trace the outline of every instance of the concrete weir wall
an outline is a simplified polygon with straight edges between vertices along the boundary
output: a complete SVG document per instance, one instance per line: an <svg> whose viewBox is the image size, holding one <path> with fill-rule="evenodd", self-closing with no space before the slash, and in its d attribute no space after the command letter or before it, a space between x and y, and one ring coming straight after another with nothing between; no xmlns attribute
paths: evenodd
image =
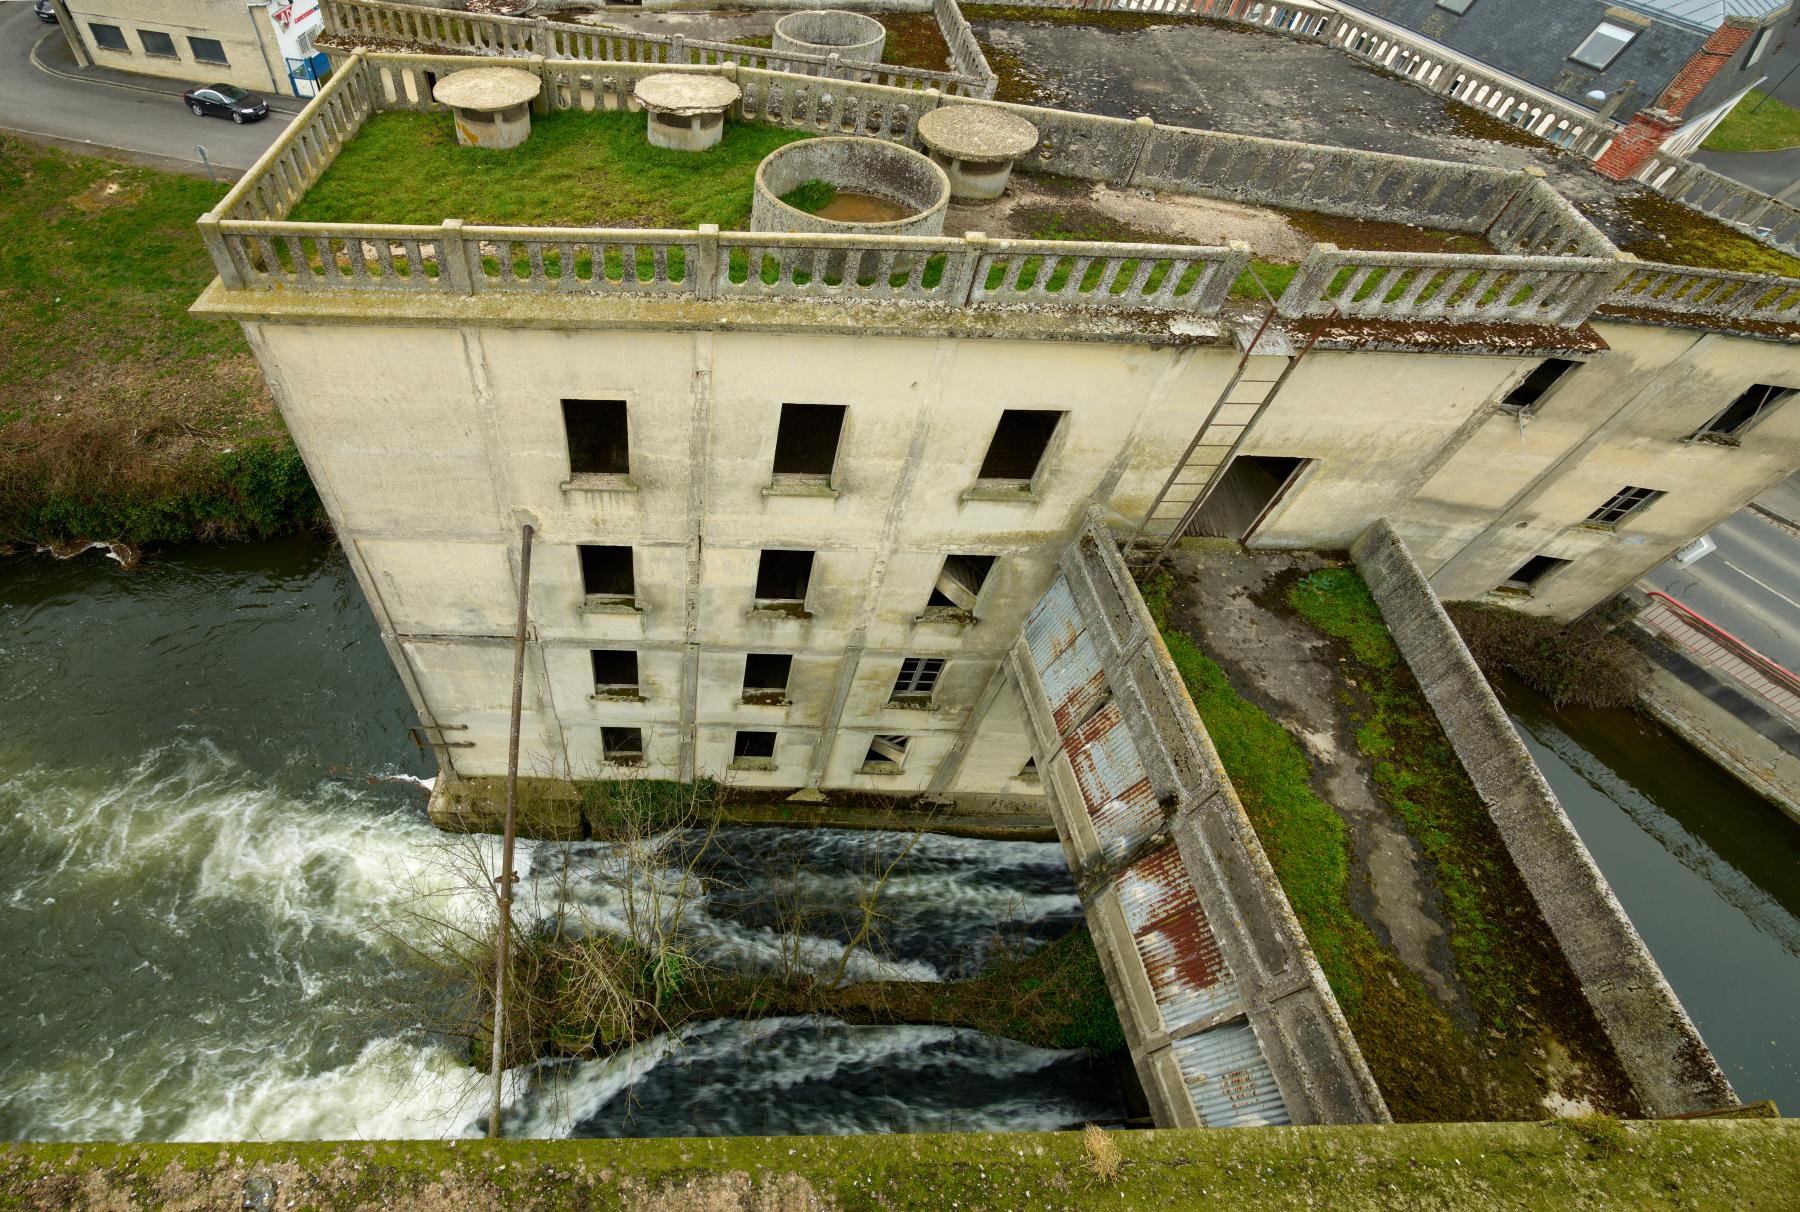
<svg viewBox="0 0 1800 1212"><path fill-rule="evenodd" d="M1388 1110L1110 535L1095 512L1059 559L1059 574L1029 620L1011 655L1052 810L1136 1065L1158 1127L1236 1127L1268 1124L1387 1122Z"/></svg>
<svg viewBox="0 0 1800 1212"><path fill-rule="evenodd" d="M1583 844L1407 548L1385 520L1372 525L1352 546L1352 557L1383 613L1385 622L1472 781L1648 1112L1661 1117L1736 1104L1736 1095Z"/></svg>

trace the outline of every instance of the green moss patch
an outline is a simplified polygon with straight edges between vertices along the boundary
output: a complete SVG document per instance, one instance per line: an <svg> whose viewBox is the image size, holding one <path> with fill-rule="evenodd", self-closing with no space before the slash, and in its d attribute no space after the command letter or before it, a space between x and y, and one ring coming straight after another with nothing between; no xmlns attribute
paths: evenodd
<svg viewBox="0 0 1800 1212"><path fill-rule="evenodd" d="M642 113L562 111L534 117L531 137L519 148L499 151L460 147L446 115L390 111L373 115L291 213L294 221L431 224L458 217L471 223L524 226L690 228L705 222L736 230L748 225L756 165L774 149L809 136L805 133L752 124L728 123L719 146L701 154L650 147Z"/></svg>
<svg viewBox="0 0 1800 1212"><path fill-rule="evenodd" d="M1667 262L1695 267L1800 278L1800 259L1764 244L1720 222L1646 188L1623 197L1619 203L1638 235L1618 243L1621 249L1648 261Z"/></svg>
<svg viewBox="0 0 1800 1212"><path fill-rule="evenodd" d="M1702 144L1703 149L1724 152L1760 152L1800 147L1800 111L1759 90L1752 90Z"/></svg>
<svg viewBox="0 0 1800 1212"><path fill-rule="evenodd" d="M223 196L223 188L202 180L74 156L0 135L0 221L13 236L0 250L0 541L52 544L78 539L144 541L261 535L318 518L318 504L237 323L188 315L187 309L215 273L193 223Z"/></svg>
<svg viewBox="0 0 1800 1212"><path fill-rule="evenodd" d="M276 1206L284 1209L453 1208L463 1212L686 1212L693 1209L986 1210L1274 1207L1359 1210L1415 1208L1547 1209L1609 1206L1648 1210L1786 1207L1800 1181L1800 1130L1790 1121L1594 1124L1559 1124L1220 1129L1109 1133L1119 1164L1105 1182L1080 1132L610 1140L23 1145L0 1146L0 1209L39 1212L72 1208L239 1207L252 1175L276 1182Z"/></svg>
<svg viewBox="0 0 1800 1212"><path fill-rule="evenodd" d="M887 30L881 61L887 64L931 71L947 72L952 70L948 48L933 13L871 13Z"/></svg>

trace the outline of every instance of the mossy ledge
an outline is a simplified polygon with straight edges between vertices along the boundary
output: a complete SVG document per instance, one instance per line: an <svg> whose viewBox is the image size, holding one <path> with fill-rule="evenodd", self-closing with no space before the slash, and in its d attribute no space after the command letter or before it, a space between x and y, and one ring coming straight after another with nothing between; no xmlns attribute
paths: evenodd
<svg viewBox="0 0 1800 1212"><path fill-rule="evenodd" d="M0 1211L41 1212L71 1208L239 1207L251 1177L275 1184L272 1206L299 1210L428 1207L525 1212L823 1207L841 1210L1172 1208L1274 1206L1322 1209L1618 1207L1708 1209L1784 1206L1800 1183L1800 1131L1783 1120L1629 1123L1603 1119L1536 1124L1166 1130L1108 1134L1119 1155L1116 1175L1104 1183L1077 1132L1049 1133L551 1141L126 1144L17 1144L0 1147Z"/></svg>

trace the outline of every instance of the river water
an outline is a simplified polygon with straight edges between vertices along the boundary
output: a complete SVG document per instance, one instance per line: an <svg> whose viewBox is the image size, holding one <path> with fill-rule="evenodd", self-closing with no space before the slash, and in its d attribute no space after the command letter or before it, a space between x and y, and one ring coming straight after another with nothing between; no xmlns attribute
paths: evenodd
<svg viewBox="0 0 1800 1212"><path fill-rule="evenodd" d="M0 948L12 966L0 1010L0 1139L255 1139L475 1135L486 1092L452 1047L414 1025L435 986L405 958L413 922L476 913L449 868L470 839L447 839L425 821L420 779L431 772L405 736L411 713L345 562L330 546L301 541L164 551L130 574L103 557L0 560ZM1741 1094L1800 1107L1800 830L1634 717L1557 712L1515 695L1514 716L1589 845ZM510 1135L641 1135L1051 1128L1123 1115L1117 1081L1080 1057L942 1027L863 1028L816 1019L710 1023L607 1059L509 1074L507 1124ZM948 979L974 972L996 932L1041 941L1080 915L1057 846L924 837L893 875L883 955L852 954L856 974ZM902 838L831 831L725 830L714 860L754 872L793 871L816 901L841 903ZM728 880L698 909L710 960L756 967L780 947L767 874ZM565 896L591 925L616 918L621 890L600 853L575 847L582 875ZM528 907L563 867L559 849L524 844ZM826 923L811 942L818 962L834 963L843 950Z"/></svg>
<svg viewBox="0 0 1800 1212"><path fill-rule="evenodd" d="M422 778L431 772L405 735L411 712L345 561L325 544L301 541L164 551L130 574L103 557L0 560L0 950L11 966L0 1014L0 1139L261 1139L468 1135L477 1132L486 1093L454 1048L415 1026L437 986L406 957L427 923L480 915L456 860L474 841L442 836L424 819ZM555 1136L1056 1128L1125 1114L1115 1075L1075 1053L1042 1050L960 1029L850 1026L818 1018L706 1024L609 1059L509 1074L508 1133ZM934 979L968 974L998 931L1040 941L1079 919L1079 908L1057 846L924 837L893 875L883 955L852 954L850 972ZM713 853L754 872L782 866L815 902L853 894L859 875L905 844L893 835L726 830ZM754 880L737 880L694 910L713 961L756 966L780 947ZM621 895L600 854L577 851L576 902L602 924ZM563 865L555 847L523 844L527 906ZM809 947L821 964L844 953L825 926Z"/></svg>

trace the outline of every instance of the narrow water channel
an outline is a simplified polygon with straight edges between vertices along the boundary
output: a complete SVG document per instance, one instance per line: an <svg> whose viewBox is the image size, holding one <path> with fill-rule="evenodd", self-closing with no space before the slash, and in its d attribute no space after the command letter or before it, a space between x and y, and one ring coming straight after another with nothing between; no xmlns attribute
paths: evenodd
<svg viewBox="0 0 1800 1212"><path fill-rule="evenodd" d="M1552 709L1542 698L1509 686L1505 701L1515 723L1599 866L1742 1099L1775 1099L1786 1114L1800 1113L1800 827L1654 722L1626 712Z"/></svg>
<svg viewBox="0 0 1800 1212"><path fill-rule="evenodd" d="M421 904L440 916L459 912L445 838L426 822L419 778L431 772L405 735L411 713L346 564L327 544L302 542L164 550L132 573L101 557L0 560L0 950L9 960L7 995L0 1003L0 1139L256 1139L468 1135L476 1132L484 1094L453 1048L416 1027L433 987L400 947ZM849 1026L822 1019L708 1023L611 1059L513 1072L506 1120L513 1135L639 1135L1054 1128L1124 1114L1115 1077L1075 1053L1041 1050L959 1029ZM929 980L966 974L999 928L1038 939L1072 923L1080 912L1057 846L924 838L895 875L889 953L852 966ZM829 899L892 836L738 830L721 839L721 852L754 867L774 854ZM753 896L739 891L699 906L718 962L751 962L772 943ZM600 881L577 892L598 913L615 892ZM544 851L527 843L522 860L542 875Z"/></svg>

